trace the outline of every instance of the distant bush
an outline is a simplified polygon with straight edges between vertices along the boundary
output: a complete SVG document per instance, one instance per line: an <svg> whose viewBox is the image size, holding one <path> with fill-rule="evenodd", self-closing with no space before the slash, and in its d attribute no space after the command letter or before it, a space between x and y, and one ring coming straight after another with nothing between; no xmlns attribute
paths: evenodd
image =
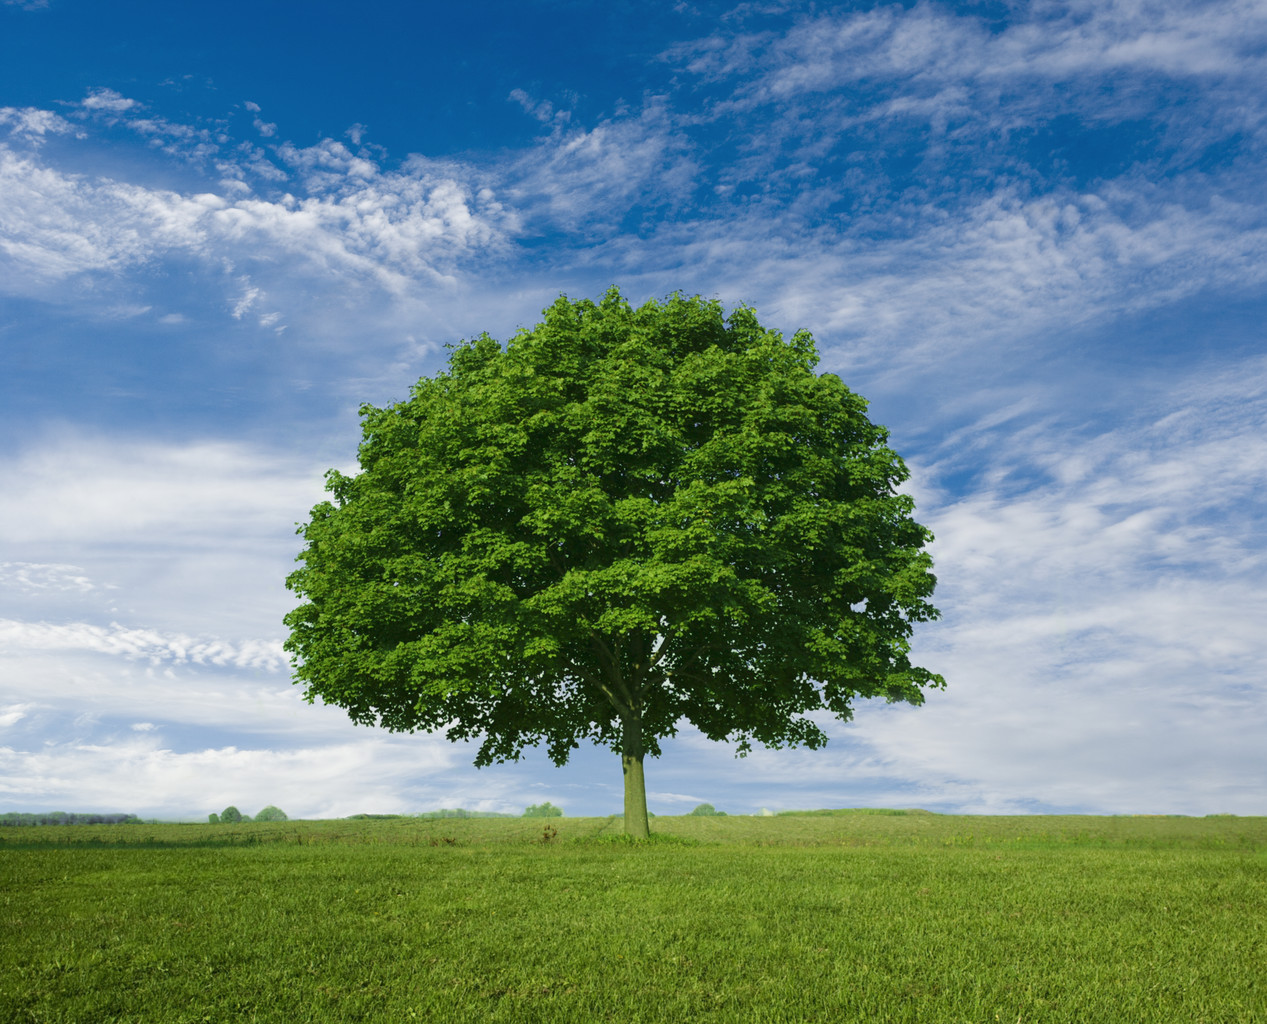
<svg viewBox="0 0 1267 1024"><path fill-rule="evenodd" d="M243 821L243 816L239 810L234 806L230 805L221 812L219 820L223 823L235 824Z"/></svg>
<svg viewBox="0 0 1267 1024"><path fill-rule="evenodd" d="M726 816L726 812L716 810L714 806L708 803L702 803L691 811L689 815L704 816Z"/></svg>
<svg viewBox="0 0 1267 1024"><path fill-rule="evenodd" d="M284 811L273 805L268 805L254 816L254 820L258 822L264 822L287 821L288 817Z"/></svg>
<svg viewBox="0 0 1267 1024"><path fill-rule="evenodd" d="M563 809L553 806L549 801L539 805L532 805L526 808L522 816L525 817L554 817L563 816Z"/></svg>
<svg viewBox="0 0 1267 1024"><path fill-rule="evenodd" d="M209 814L209 823L214 824L220 823L220 818L218 814L213 812Z"/></svg>

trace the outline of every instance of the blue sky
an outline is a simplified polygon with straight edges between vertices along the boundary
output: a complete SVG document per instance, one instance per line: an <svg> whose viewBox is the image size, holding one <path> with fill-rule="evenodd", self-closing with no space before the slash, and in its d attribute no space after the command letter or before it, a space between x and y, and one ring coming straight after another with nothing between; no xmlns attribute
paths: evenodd
<svg viewBox="0 0 1267 1024"><path fill-rule="evenodd" d="M485 331L504 339L560 295L596 297L614 283L635 303L677 290L755 306L764 325L814 333L827 369L864 395L910 466L919 519L934 530L941 621L916 633L918 659L949 682L921 708L862 703L848 726L825 717L826 749L755 752L744 760L686 728L646 770L651 811L905 805L952 812L1267 813L1264 479L1267 475L1267 6L1260 2L673 3L269 4L2 0L0 21L0 810L116 810L174 819L275 803L295 817L464 807L514 812L546 798L576 815L620 810L619 758L592 747L558 770L543 755L477 772L471 747L353 727L340 710L303 704L281 650L298 523L320 498L326 468L355 469L359 403L389 403L444 365L444 344Z"/></svg>

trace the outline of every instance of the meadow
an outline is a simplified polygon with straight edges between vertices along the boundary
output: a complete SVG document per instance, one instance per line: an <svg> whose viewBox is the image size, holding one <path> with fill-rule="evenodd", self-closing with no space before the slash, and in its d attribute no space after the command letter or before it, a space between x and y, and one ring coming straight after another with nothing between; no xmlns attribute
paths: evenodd
<svg viewBox="0 0 1267 1024"><path fill-rule="evenodd" d="M1210 817L946 816L923 813L826 812L760 817L656 817L649 843L623 841L620 818L402 819L241 824L58 826L0 829L0 1021L9 1022L512 1022L1098 1022L1267 1022L1267 818Z"/></svg>

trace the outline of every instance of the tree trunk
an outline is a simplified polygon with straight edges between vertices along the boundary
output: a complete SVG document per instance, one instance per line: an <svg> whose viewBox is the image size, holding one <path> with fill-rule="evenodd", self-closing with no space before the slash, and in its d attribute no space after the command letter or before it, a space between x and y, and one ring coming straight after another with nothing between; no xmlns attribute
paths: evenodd
<svg viewBox="0 0 1267 1024"><path fill-rule="evenodd" d="M632 838L645 839L649 835L643 766L644 753L641 732L641 721L637 719L625 719L622 724L622 767L624 779L624 833Z"/></svg>

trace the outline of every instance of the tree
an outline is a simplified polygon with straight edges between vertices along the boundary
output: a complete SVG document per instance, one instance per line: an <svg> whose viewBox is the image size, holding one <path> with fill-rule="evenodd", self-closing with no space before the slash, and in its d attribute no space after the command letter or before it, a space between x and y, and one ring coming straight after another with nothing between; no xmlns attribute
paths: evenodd
<svg viewBox="0 0 1267 1024"><path fill-rule="evenodd" d="M703 803L693 809L689 815L702 816L725 816L726 812L716 810L713 804Z"/></svg>
<svg viewBox="0 0 1267 1024"><path fill-rule="evenodd" d="M881 428L865 416L866 402L832 374L817 374L814 339L802 330L786 341L743 306L725 317L718 302L677 295L633 309L613 287L599 303L558 298L535 328L522 330L504 347L486 334L452 348L446 371L417 382L407 400L382 408L363 405L359 474L326 473L330 494L299 530L306 543L286 584L304 602L286 616L295 680L307 698L343 707L354 721L400 731L445 729L450 741L480 738L476 766L519 759L525 747L543 742L557 766L586 738L620 753L625 783L625 832L637 838L648 834L643 763L685 718L711 739L736 741L742 757L753 744L822 746L827 736L803 713L823 708L848 721L855 697L922 704L924 687L945 683L907 658L913 623L936 618L928 531L912 519L913 500L896 489L909 474Z"/></svg>
<svg viewBox="0 0 1267 1024"><path fill-rule="evenodd" d="M243 816L239 810L234 806L230 805L221 812L219 820L223 823L239 823L244 820Z"/></svg>
<svg viewBox="0 0 1267 1024"><path fill-rule="evenodd" d="M288 821L288 816L281 809L273 805L268 805L254 816L254 821L259 822Z"/></svg>
<svg viewBox="0 0 1267 1024"><path fill-rule="evenodd" d="M214 824L220 823L220 818L218 814L212 811L209 815L209 823Z"/></svg>
<svg viewBox="0 0 1267 1024"><path fill-rule="evenodd" d="M531 805L526 808L522 816L527 817L548 817L563 816L563 810L553 805L548 801L539 805Z"/></svg>

